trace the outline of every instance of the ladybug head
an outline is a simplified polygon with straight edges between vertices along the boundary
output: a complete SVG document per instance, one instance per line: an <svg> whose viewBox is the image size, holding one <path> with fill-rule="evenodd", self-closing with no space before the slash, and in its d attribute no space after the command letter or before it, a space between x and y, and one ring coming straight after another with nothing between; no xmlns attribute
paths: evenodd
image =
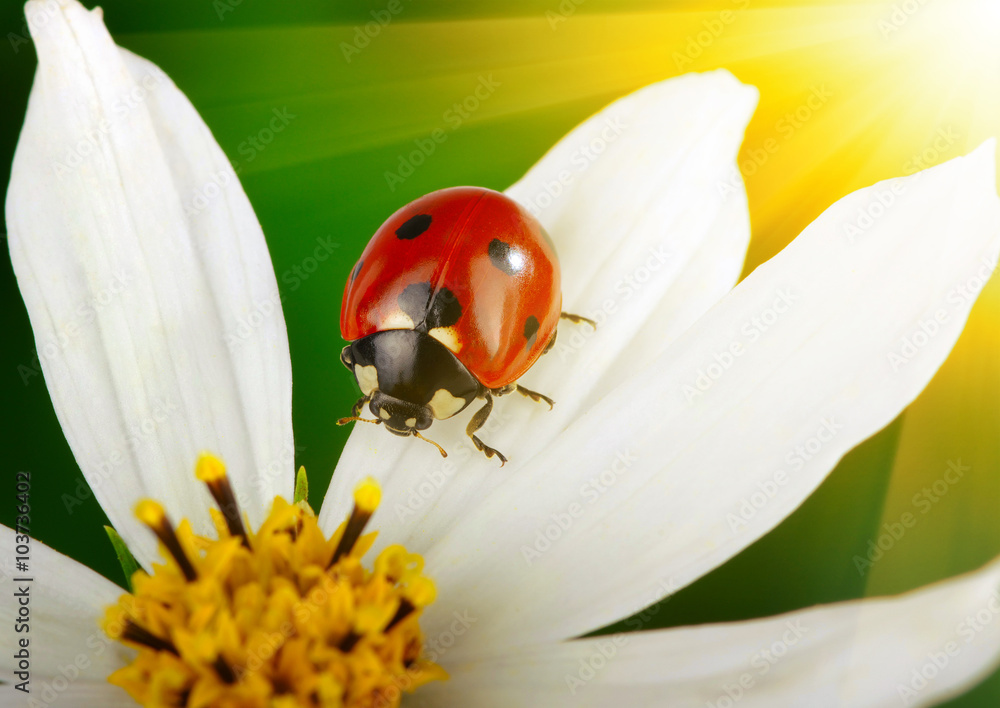
<svg viewBox="0 0 1000 708"><path fill-rule="evenodd" d="M385 428L396 435L403 436L413 435L415 431L425 430L431 425L433 418L431 411L427 406L405 401L389 395L376 389L371 395L369 406L371 413L384 424Z"/></svg>
<svg viewBox="0 0 1000 708"><path fill-rule="evenodd" d="M419 432L427 429L434 420L451 417L468 405L480 393L481 385L444 345L426 333L402 329L376 332L346 346L341 353L341 361L355 376L363 395L355 407L353 417L341 419L343 423L353 420L381 424L396 435L423 438ZM376 419L371 420L358 417L365 402Z"/></svg>

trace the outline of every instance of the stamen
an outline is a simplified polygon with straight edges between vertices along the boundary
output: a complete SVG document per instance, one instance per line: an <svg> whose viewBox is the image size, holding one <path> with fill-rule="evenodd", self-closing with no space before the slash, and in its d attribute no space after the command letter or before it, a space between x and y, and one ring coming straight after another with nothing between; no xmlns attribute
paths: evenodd
<svg viewBox="0 0 1000 708"><path fill-rule="evenodd" d="M401 600L398 610L383 631L388 632L397 624L413 613L416 609L425 607L433 603L436 598L436 589L432 581L422 576L419 576L411 580L404 596Z"/></svg>
<svg viewBox="0 0 1000 708"><path fill-rule="evenodd" d="M448 456L446 451L436 442L425 437L415 430L411 433L416 437L435 446L444 458Z"/></svg>
<svg viewBox="0 0 1000 708"><path fill-rule="evenodd" d="M350 652L361 638L361 635L352 630L351 630L347 636L339 643L338 648L345 653Z"/></svg>
<svg viewBox="0 0 1000 708"><path fill-rule="evenodd" d="M189 582L197 579L197 574L192 564L181 546L173 526L167 517L162 506L153 500L143 500L136 506L136 516L155 533L177 563L185 577Z"/></svg>
<svg viewBox="0 0 1000 708"><path fill-rule="evenodd" d="M343 555L350 553L381 500L381 491L374 479L368 478L360 483L354 492L354 506L345 527L343 534L331 560L330 567L337 563Z"/></svg>
<svg viewBox="0 0 1000 708"><path fill-rule="evenodd" d="M177 648L169 640L161 638L153 634L132 620L127 619L121 634L121 639L145 646L156 651L166 651L178 656Z"/></svg>
<svg viewBox="0 0 1000 708"><path fill-rule="evenodd" d="M245 547L250 548L248 536L242 521L239 506L227 475L224 463L213 455L204 453L199 457L196 467L196 478L205 483L224 517L228 530L232 536L241 538Z"/></svg>
<svg viewBox="0 0 1000 708"><path fill-rule="evenodd" d="M412 613L416 608L410 601L404 598L401 601L396 613L386 626L384 631L387 632Z"/></svg>
<svg viewBox="0 0 1000 708"><path fill-rule="evenodd" d="M222 681L228 684L234 684L237 679L237 675L231 666L230 666L221 655L216 658L213 666Z"/></svg>
<svg viewBox="0 0 1000 708"><path fill-rule="evenodd" d="M418 622L422 609L435 599L434 584L423 576L424 559L395 544L382 550L369 568L361 561L374 542L376 534L364 532L382 497L377 482L368 478L355 489L353 510L332 537L320 527L316 513L301 499L291 503L278 496L260 527L232 523L239 513L223 515L227 508L236 509L221 460L206 454L197 461L196 476L206 482L224 513L210 509L219 537L217 541L194 533L186 519L172 527L162 506L149 500L138 504L136 513L159 537L163 555L176 561L134 575L133 590L106 611L103 627L110 637L136 651L133 660L108 677L109 682L124 689L141 707L209 706L302 708L323 705L399 708L402 696L431 681L447 679L447 673L423 654L424 637ZM235 542L235 535L251 540L250 544Z"/></svg>

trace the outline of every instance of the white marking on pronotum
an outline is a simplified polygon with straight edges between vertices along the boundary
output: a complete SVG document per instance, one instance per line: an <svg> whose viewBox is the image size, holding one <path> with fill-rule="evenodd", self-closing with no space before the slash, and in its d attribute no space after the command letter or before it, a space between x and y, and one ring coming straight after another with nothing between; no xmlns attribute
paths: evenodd
<svg viewBox="0 0 1000 708"><path fill-rule="evenodd" d="M366 396L370 396L374 391L378 389L378 375L376 367L373 365L364 366L357 364L353 367L355 375L362 392Z"/></svg>
<svg viewBox="0 0 1000 708"><path fill-rule="evenodd" d="M441 420L451 417L460 411L467 403L465 399L453 396L450 392L445 389L438 389L428 404L428 406L435 418Z"/></svg>
<svg viewBox="0 0 1000 708"><path fill-rule="evenodd" d="M454 327L437 327L429 330L428 334L441 343L447 348L454 353L459 353L462 347L456 331Z"/></svg>
<svg viewBox="0 0 1000 708"><path fill-rule="evenodd" d="M415 325L411 317L401 310L396 310L386 316L379 326L379 330L406 329L413 329Z"/></svg>

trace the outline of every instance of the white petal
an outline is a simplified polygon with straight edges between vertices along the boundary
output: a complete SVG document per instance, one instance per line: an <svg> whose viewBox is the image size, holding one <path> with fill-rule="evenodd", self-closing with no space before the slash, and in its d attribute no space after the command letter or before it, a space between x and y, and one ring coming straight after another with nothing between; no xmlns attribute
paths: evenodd
<svg viewBox="0 0 1000 708"><path fill-rule="evenodd" d="M286 332L266 244L251 207L226 158L191 105L159 68L116 47L102 24L100 11L88 12L74 1L28 3L40 63L15 157L6 207L12 261L32 324L43 372L59 419L79 465L107 514L140 560L147 565L157 550L152 535L131 518L135 502L146 495L163 501L173 516L189 516L199 528L208 529L208 495L192 477L197 453L206 449L222 456L228 464L237 496L255 524L259 522L275 494L290 494L292 480L291 381Z"/></svg>
<svg viewBox="0 0 1000 708"><path fill-rule="evenodd" d="M451 679L423 687L418 695L428 705L479 708L527 705L562 706L670 706L674 708L771 708L777 706L808 706L812 708L891 708L933 705L961 692L987 675L1000 659L1000 567L996 562L975 573L895 598L857 601L819 607L763 620L626 634L534 646L452 666L443 658Z"/></svg>
<svg viewBox="0 0 1000 708"><path fill-rule="evenodd" d="M971 154L898 182L885 182L847 196L825 212L779 255L756 270L649 366L599 402L525 467L507 476L487 497L467 503L447 536L426 553L427 571L448 599L429 608L423 624L430 636L447 626L456 608L481 618L474 629L457 641L454 652L576 636L636 612L672 588L682 587L724 562L778 524L807 498L846 452L894 419L920 392L950 352L977 294L996 263L1000 237L1000 203L995 190L993 140ZM852 237L844 229L881 201L893 203L863 234Z"/></svg>
<svg viewBox="0 0 1000 708"><path fill-rule="evenodd" d="M0 686L0 704L8 708L35 708L39 706L56 706L60 708L135 708L139 705L123 690L104 681L89 681L79 680L68 682L59 677L51 678L32 678L32 694L27 697L7 685Z"/></svg>
<svg viewBox="0 0 1000 708"><path fill-rule="evenodd" d="M556 399L554 410L515 395L500 400L481 438L508 455L510 462L498 474L496 460L488 460L472 448L464 431L470 412L436 425L428 434L449 450L452 459L443 462L432 448L413 440L397 440L373 426L361 426L352 434L323 508L322 519L328 529L339 523L349 508L351 490L360 477L373 473L384 485L385 506L397 513L380 515L381 543L404 542L418 551L442 534L457 513L508 477L592 403L619 383L624 374L649 362L737 282L750 234L746 197L734 160L758 95L756 90L721 72L685 76L651 85L608 106L568 134L508 193L537 213L555 241L563 268L564 309L599 320L598 329L562 323L554 350L541 359L521 383Z"/></svg>
<svg viewBox="0 0 1000 708"><path fill-rule="evenodd" d="M135 653L107 637L99 625L106 608L114 604L125 591L85 566L33 539L29 541L28 573L16 571L14 564L15 532L0 524L0 543L5 550L0 570L4 600L0 604L0 623L8 633L0 659L0 680L11 681L18 661L14 656L15 644L21 637L29 640L30 675L33 689L40 689L38 679L63 676L72 678L74 666L79 678L86 681L104 682L108 675L130 661ZM14 594L26 589L28 593L29 631L14 633L20 605Z"/></svg>

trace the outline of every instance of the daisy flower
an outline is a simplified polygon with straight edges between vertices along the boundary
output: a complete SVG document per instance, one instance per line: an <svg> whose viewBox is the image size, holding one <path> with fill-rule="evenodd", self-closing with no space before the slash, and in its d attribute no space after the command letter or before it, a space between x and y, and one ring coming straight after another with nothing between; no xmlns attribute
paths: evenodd
<svg viewBox="0 0 1000 708"><path fill-rule="evenodd" d="M567 331L524 381L558 401L551 412L523 400L499 400L488 442L511 454L502 472L472 449L458 420L436 423L435 435L452 456L366 425L353 432L317 517L294 490L290 361L278 289L261 229L231 166L192 106L158 67L114 45L99 14L71 0L34 0L26 6L40 61L15 157L6 210L12 261L43 359L43 372L62 428L94 493L141 566L128 593L73 560L4 527L3 548L28 545L29 572L4 565L5 593L31 600L0 604L4 631L29 621L30 633L13 633L0 660L4 704L89 706L371 706L652 705L685 706L928 706L960 692L990 671L1000 655L1000 564L898 597L841 603L753 621L579 638L624 617L643 631L647 608L728 560L780 523L813 491L845 453L889 423L919 394L954 346L977 294L996 266L1000 237L993 143L923 173L862 189L833 204L788 247L737 285L749 234L746 198L734 160L757 93L725 72L685 76L649 86L608 106L562 140L507 193L539 217L560 250L566 308L598 320L597 331ZM137 421L155 421L141 438L131 433Z"/></svg>

